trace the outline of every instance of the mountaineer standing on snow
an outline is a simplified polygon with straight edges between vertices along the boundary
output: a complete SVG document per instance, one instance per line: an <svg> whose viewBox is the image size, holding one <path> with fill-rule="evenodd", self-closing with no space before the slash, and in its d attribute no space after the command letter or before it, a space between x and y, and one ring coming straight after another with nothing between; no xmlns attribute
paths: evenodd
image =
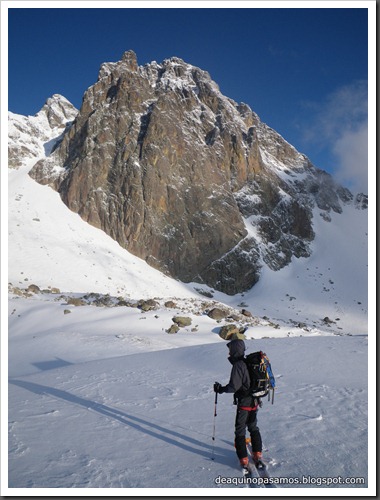
<svg viewBox="0 0 380 500"><path fill-rule="evenodd" d="M250 379L248 369L244 360L245 344L243 340L237 339L226 344L229 350L229 360L232 365L230 380L228 384L224 386L217 382L214 385L214 391L219 394L224 393L234 393L234 404L237 404L237 410L235 424L235 442L236 452L242 466L246 467L249 463L246 443L246 427L250 433L252 449L252 457L255 463L261 462L262 454L262 444L261 435L257 423L257 411L261 403L259 398L250 395Z"/></svg>

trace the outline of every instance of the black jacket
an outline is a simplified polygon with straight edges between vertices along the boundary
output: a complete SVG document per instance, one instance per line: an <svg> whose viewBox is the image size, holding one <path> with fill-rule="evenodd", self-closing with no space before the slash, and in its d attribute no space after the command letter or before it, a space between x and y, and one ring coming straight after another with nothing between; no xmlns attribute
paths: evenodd
<svg viewBox="0 0 380 500"><path fill-rule="evenodd" d="M232 393L240 406L252 406L254 402L253 397L248 395L248 391L250 386L250 381L248 369L244 360L244 354L245 346L243 341L234 341L229 344L230 352L229 360L232 364L232 368L229 383L225 386L221 388L223 392Z"/></svg>

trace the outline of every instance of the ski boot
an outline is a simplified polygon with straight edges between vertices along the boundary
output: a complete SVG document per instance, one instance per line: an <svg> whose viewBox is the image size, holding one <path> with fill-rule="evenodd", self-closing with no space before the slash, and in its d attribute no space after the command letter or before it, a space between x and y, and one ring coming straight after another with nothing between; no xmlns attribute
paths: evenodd
<svg viewBox="0 0 380 500"><path fill-rule="evenodd" d="M239 462L243 472L243 475L246 477L251 477L252 475L252 470L251 466L249 462L249 458L248 457L244 457L239 459Z"/></svg>
<svg viewBox="0 0 380 500"><path fill-rule="evenodd" d="M252 452L252 458L255 465L257 469L265 469L265 464L262 460L262 452Z"/></svg>

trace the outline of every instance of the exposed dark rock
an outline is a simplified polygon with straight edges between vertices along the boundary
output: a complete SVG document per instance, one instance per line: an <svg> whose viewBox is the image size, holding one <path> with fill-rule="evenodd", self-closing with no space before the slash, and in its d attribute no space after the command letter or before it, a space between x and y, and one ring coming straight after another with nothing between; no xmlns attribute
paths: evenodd
<svg viewBox="0 0 380 500"><path fill-rule="evenodd" d="M207 315L211 318L216 320L220 320L225 318L228 314L227 312L219 308L214 308L210 310Z"/></svg>
<svg viewBox="0 0 380 500"><path fill-rule="evenodd" d="M166 302L164 303L166 304L164 304L166 308L175 308L177 307L175 302L170 300Z"/></svg>
<svg viewBox="0 0 380 500"><path fill-rule="evenodd" d="M225 340L232 340L239 339L243 340L246 338L243 332L242 333L236 325L232 324L230 325L226 325L222 327L221 328L219 332L219 336Z"/></svg>
<svg viewBox="0 0 380 500"><path fill-rule="evenodd" d="M147 299L149 300L144 300L139 302L138 306L142 311L147 312L149 311L158 309L159 305L159 303L152 299Z"/></svg>
<svg viewBox="0 0 380 500"><path fill-rule="evenodd" d="M178 332L179 330L179 326L176 324L172 324L169 329L166 330L166 332L170 334L174 334Z"/></svg>
<svg viewBox="0 0 380 500"><path fill-rule="evenodd" d="M251 318L253 317L252 313L246 309L242 309L241 313L245 316Z"/></svg>
<svg viewBox="0 0 380 500"><path fill-rule="evenodd" d="M84 299L75 297L68 297L67 299L67 303L68 305L81 306L87 305L87 303Z"/></svg>
<svg viewBox="0 0 380 500"><path fill-rule="evenodd" d="M172 321L180 327L190 326L192 322L191 318L187 317L177 316L172 318Z"/></svg>
<svg viewBox="0 0 380 500"><path fill-rule="evenodd" d="M342 204L351 202L353 197L349 191L335 184L330 175L314 167L309 160L269 127L244 103L238 104L222 94L207 72L174 58L139 66L134 51L127 51L119 62L102 64L97 82L85 92L81 108L74 122L63 128L62 136L47 159L39 161L29 174L39 182L48 184L58 191L66 205L91 224L103 230L130 252L144 259L150 265L182 281L202 283L229 294L235 294L249 289L258 281L263 263L276 270L286 266L293 257L307 257L311 254L310 243L314 239L313 222L313 208L317 205L326 221L331 210L340 214ZM47 112L47 119L55 126L59 120L55 113ZM362 197L355 202L364 209L366 200Z"/></svg>

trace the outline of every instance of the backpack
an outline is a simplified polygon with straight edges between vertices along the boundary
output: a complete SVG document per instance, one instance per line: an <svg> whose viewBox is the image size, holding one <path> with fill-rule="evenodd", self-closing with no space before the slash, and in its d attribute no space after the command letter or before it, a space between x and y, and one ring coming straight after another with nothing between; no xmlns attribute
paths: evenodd
<svg viewBox="0 0 380 500"><path fill-rule="evenodd" d="M244 360L248 369L251 383L249 390L249 394L255 397L263 397L267 395L270 401L270 391L272 391L272 405L274 401L275 378L274 378L270 362L266 354L259 350L258 352L252 353L246 356Z"/></svg>

